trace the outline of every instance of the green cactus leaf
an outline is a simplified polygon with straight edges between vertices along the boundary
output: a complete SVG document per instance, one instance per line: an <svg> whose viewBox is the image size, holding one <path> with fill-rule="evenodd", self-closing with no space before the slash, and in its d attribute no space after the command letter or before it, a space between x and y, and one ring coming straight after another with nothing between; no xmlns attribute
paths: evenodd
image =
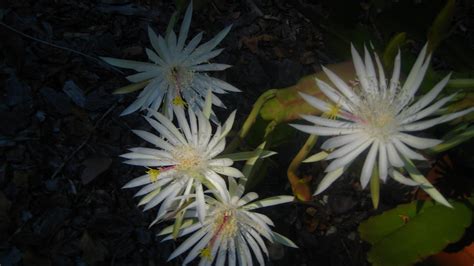
<svg viewBox="0 0 474 266"><path fill-rule="evenodd" d="M454 12L455 8L456 0L448 0L446 4L436 17L428 33L429 50L434 51L441 41L447 37L449 33Z"/></svg>
<svg viewBox="0 0 474 266"><path fill-rule="evenodd" d="M384 265L388 266L393 265L411 265L441 251L450 243L458 241L463 236L465 229L472 223L472 203L465 203L457 201L449 201L454 208L449 208L437 203L430 201L415 201L410 203L400 205L379 215L370 218L362 223L359 228L360 237L373 245L367 255L369 261L374 265Z"/></svg>

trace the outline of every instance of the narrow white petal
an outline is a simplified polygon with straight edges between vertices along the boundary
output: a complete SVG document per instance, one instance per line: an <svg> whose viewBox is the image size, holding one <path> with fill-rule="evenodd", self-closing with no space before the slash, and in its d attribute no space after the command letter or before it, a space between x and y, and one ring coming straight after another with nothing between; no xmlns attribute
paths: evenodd
<svg viewBox="0 0 474 266"><path fill-rule="evenodd" d="M181 228L177 236L178 237L184 236L194 232L203 227L202 223L196 222L195 223L185 228ZM164 232L162 231L157 235L170 234L160 242L162 242L168 240L173 239L173 235L171 235L172 229L173 231L173 225L171 225L169 231L170 232ZM206 223L205 225L207 225Z"/></svg>
<svg viewBox="0 0 474 266"><path fill-rule="evenodd" d="M261 220L265 223L271 226L274 226L274 224L272 220L268 217L267 216L260 213L254 212L252 212L252 213L256 219L260 219Z"/></svg>
<svg viewBox="0 0 474 266"><path fill-rule="evenodd" d="M126 79L131 82L133 83L137 83L140 82L154 78L158 79L158 80L162 79L161 77L163 70L159 68L155 69L150 71L142 72L127 76Z"/></svg>
<svg viewBox="0 0 474 266"><path fill-rule="evenodd" d="M229 262L228 265L231 266L235 266L236 264L236 251L235 242L233 238L229 240L228 245L228 258Z"/></svg>
<svg viewBox="0 0 474 266"><path fill-rule="evenodd" d="M325 170L325 172L331 172L337 169L348 165L358 156L366 149L368 148L370 144L372 144L373 140L372 139L368 139L361 145L357 148L342 157L338 158L331 162Z"/></svg>
<svg viewBox="0 0 474 266"><path fill-rule="evenodd" d="M399 133L397 136L398 139L404 143L412 147L419 149L425 149L433 147L443 142L442 141L442 140L428 138L424 138L418 137L403 133Z"/></svg>
<svg viewBox="0 0 474 266"><path fill-rule="evenodd" d="M166 161L162 159L134 159L130 160L127 160L122 163L138 166L152 167L167 166L176 164L172 161L166 160Z"/></svg>
<svg viewBox="0 0 474 266"><path fill-rule="evenodd" d="M323 70L330 80L343 95L352 102L354 103L358 103L359 102L359 98L347 84L333 72L329 69L322 67Z"/></svg>
<svg viewBox="0 0 474 266"><path fill-rule="evenodd" d="M192 135L191 130L186 118L185 113L182 107L180 106L174 106L173 109L176 115L180 129L182 130L186 138L188 143L192 143Z"/></svg>
<svg viewBox="0 0 474 266"><path fill-rule="evenodd" d="M351 52L353 60L354 67L361 86L364 91L369 92L370 92L370 88L368 83L367 78L366 68L359 54L353 45L351 43Z"/></svg>
<svg viewBox="0 0 474 266"><path fill-rule="evenodd" d="M203 64L195 66L192 67L192 70L195 71L201 72L212 71L222 71L232 66L225 64L221 64L213 63L211 64Z"/></svg>
<svg viewBox="0 0 474 266"><path fill-rule="evenodd" d="M177 50L182 50L189 31L190 23L191 23L193 6L192 2L191 1L187 8L181 25L178 39L177 44Z"/></svg>
<svg viewBox="0 0 474 266"><path fill-rule="evenodd" d="M159 65L162 66L166 65L166 64L155 52L150 49L146 48L145 50L147 55L149 59L150 60L154 62L154 63Z"/></svg>
<svg viewBox="0 0 474 266"><path fill-rule="evenodd" d="M134 133L146 141L149 142L159 148L170 151L174 149L172 145L169 144L169 143L153 134L146 131L140 130L132 130L133 134Z"/></svg>
<svg viewBox="0 0 474 266"><path fill-rule="evenodd" d="M246 262L247 265L252 266L253 264L252 256L248 246L241 233L239 232L238 236L237 237L239 245L239 249L242 249L245 257Z"/></svg>
<svg viewBox="0 0 474 266"><path fill-rule="evenodd" d="M174 146L178 146L186 143L186 142L182 135L180 138L179 138L175 136L175 133L172 133L167 127L153 119L146 117L144 117L147 122L157 131L169 142Z"/></svg>
<svg viewBox="0 0 474 266"><path fill-rule="evenodd" d="M394 147L391 143L385 143L387 149L387 153L390 165L392 166L399 167L403 167L404 165L404 164L398 153Z"/></svg>
<svg viewBox="0 0 474 266"><path fill-rule="evenodd" d="M316 82L321 91L331 100L334 104L342 106L344 110L349 111L350 109L349 105L347 104L346 99L342 96L325 82L318 79L316 79Z"/></svg>
<svg viewBox="0 0 474 266"><path fill-rule="evenodd" d="M262 238L252 227L250 230L249 228L249 232L251 235L257 242L261 249L266 255L268 257L269 255L268 250L263 239Z"/></svg>
<svg viewBox="0 0 474 266"><path fill-rule="evenodd" d="M393 179L402 184L410 186L419 186L420 184L416 182L411 179L407 178L404 176L399 172L393 169L389 169L389 174Z"/></svg>
<svg viewBox="0 0 474 266"><path fill-rule="evenodd" d="M395 147L399 152L401 154L406 157L410 159L422 160L426 160L427 159L420 154L418 153L409 148L396 138L392 138L392 140L391 140Z"/></svg>
<svg viewBox="0 0 474 266"><path fill-rule="evenodd" d="M386 79L382 64L378 55L375 52L375 58L378 70L379 78L378 80L379 84L379 88L385 93L387 89Z"/></svg>
<svg viewBox="0 0 474 266"><path fill-rule="evenodd" d="M326 158L326 160L334 159L335 158L339 158L347 154L366 142L369 138L369 136L365 135L363 135L363 136L357 139L356 139L349 143L335 150L329 154Z"/></svg>
<svg viewBox="0 0 474 266"><path fill-rule="evenodd" d="M379 171L379 175L380 179L384 182L386 182L388 171L388 165L387 152L385 143L381 142L379 145L378 164Z"/></svg>
<svg viewBox="0 0 474 266"><path fill-rule="evenodd" d="M413 114L417 112L422 109L433 101L447 84L451 76L451 73L450 73L433 87L427 94L423 96L414 104L407 110L407 114Z"/></svg>
<svg viewBox="0 0 474 266"><path fill-rule="evenodd" d="M183 50L182 55L185 58L182 58L186 61L188 61L189 57L189 54L191 54L202 40L203 32L201 32L199 33L191 39Z"/></svg>
<svg viewBox="0 0 474 266"><path fill-rule="evenodd" d="M227 238L224 238L219 247L218 255L217 257L216 264L214 265L219 266L224 266L225 260L226 262L226 258L228 247L228 242Z"/></svg>
<svg viewBox="0 0 474 266"><path fill-rule="evenodd" d="M213 236L212 232L210 231L209 230L208 234L203 237L191 250L186 257L183 262L183 265L187 265L189 263L198 256L203 249L209 244L209 242Z"/></svg>
<svg viewBox="0 0 474 266"><path fill-rule="evenodd" d="M179 182L177 182L168 186L156 196L145 205L144 210L145 211L150 209L158 205L159 204L169 196L171 195L182 186ZM175 196L171 197L174 198L174 197Z"/></svg>
<svg viewBox="0 0 474 266"><path fill-rule="evenodd" d="M395 58L392 76L390 81L390 85L389 90L392 96L394 96L397 89L399 85L399 81L401 64L401 55L400 50L399 50L396 57Z"/></svg>
<svg viewBox="0 0 474 266"><path fill-rule="evenodd" d="M362 188L365 189L365 188L369 182L372 174L376 159L379 143L377 139L372 145L367 156L361 172L360 180Z"/></svg>
<svg viewBox="0 0 474 266"><path fill-rule="evenodd" d="M248 232L243 232L243 236L249 245L255 256L256 257L259 264L263 266L265 264L263 256L259 246Z"/></svg>
<svg viewBox="0 0 474 266"><path fill-rule="evenodd" d="M319 110L323 112L327 112L331 109L329 105L325 102L315 97L305 93L299 92L299 95L307 102L312 106Z"/></svg>
<svg viewBox="0 0 474 266"><path fill-rule="evenodd" d="M225 158L222 158L218 159L213 159L208 162L208 165L211 166L230 166L234 163L233 162L231 159Z"/></svg>
<svg viewBox="0 0 474 266"><path fill-rule="evenodd" d="M366 67L367 75L367 79L370 81L375 82L375 84L378 88L377 78L373 61L369 52L367 49L367 48L364 44L364 62Z"/></svg>
<svg viewBox="0 0 474 266"><path fill-rule="evenodd" d="M205 118L203 114L200 112L197 114L198 118L199 131L198 138L198 145L199 147L203 147L207 146L211 137L212 133L212 129L209 120Z"/></svg>
<svg viewBox="0 0 474 266"><path fill-rule="evenodd" d="M289 125L301 131L311 134L322 136L342 135L356 133L361 131L361 129L357 128L335 128L329 127L313 126L305 125L291 124Z"/></svg>
<svg viewBox="0 0 474 266"><path fill-rule="evenodd" d="M188 107L188 114L191 131L193 140L192 143L195 145L199 144L198 143L198 135L197 122L195 114L190 107L189 109Z"/></svg>
<svg viewBox="0 0 474 266"><path fill-rule="evenodd" d="M237 205L240 206L244 205L258 198L258 194L254 192L250 192L248 193L238 201Z"/></svg>
<svg viewBox="0 0 474 266"><path fill-rule="evenodd" d="M313 195L317 195L324 191L335 181L343 174L344 170L344 168L342 167L327 173L319 184L317 189Z"/></svg>
<svg viewBox="0 0 474 266"><path fill-rule="evenodd" d="M427 48L427 44L425 44L425 45L418 56L401 90L402 94L400 95L402 104L403 105L399 107L403 107L405 103L409 101L409 95L412 95L411 92L413 90L415 82L420 78L423 78L424 74L425 73L420 73L422 69L425 60Z"/></svg>
<svg viewBox="0 0 474 266"><path fill-rule="evenodd" d="M281 204L291 202L294 200L294 196L276 196L268 198L257 201L254 202L244 206L243 208L247 210L252 210L254 209L266 207Z"/></svg>
<svg viewBox="0 0 474 266"><path fill-rule="evenodd" d="M204 194L202 185L200 182L196 181L195 186L196 194L197 212L199 220L202 224L204 221L204 220L206 212L206 207L204 198Z"/></svg>
<svg viewBox="0 0 474 266"><path fill-rule="evenodd" d="M179 247L175 249L169 257L168 260L169 261L185 252L186 251L194 245L200 240L207 234L210 235L209 232L210 226L205 226L184 241Z"/></svg>
<svg viewBox="0 0 474 266"><path fill-rule="evenodd" d="M172 155L167 151L163 150L159 150L151 148L139 147L135 147L137 148L130 148L130 151L134 152L132 153L137 153L142 154L149 155L160 158L169 159L173 159Z"/></svg>
<svg viewBox="0 0 474 266"><path fill-rule="evenodd" d="M157 159L161 159L161 158L156 156L145 154L133 152L129 153L128 153L120 155L120 157L128 159L150 159L152 160Z"/></svg>
<svg viewBox="0 0 474 266"><path fill-rule="evenodd" d="M205 176L212 186L215 186L211 189L217 190L214 192L217 192L221 198L222 198L226 201L228 201L230 196L229 195L226 184L223 178L217 174L217 173L212 170L207 170L205 174Z"/></svg>
<svg viewBox="0 0 474 266"><path fill-rule="evenodd" d="M173 134L174 137L184 144L188 144L186 140L181 133L169 119L160 113L153 110L149 110L149 113L153 115L154 118L166 128L169 132ZM162 132L161 132L162 134L164 133Z"/></svg>
<svg viewBox="0 0 474 266"><path fill-rule="evenodd" d="M134 112L141 108L146 100L147 100L147 97L139 97L130 105L124 110L122 112L120 115L120 116L124 116Z"/></svg>
<svg viewBox="0 0 474 266"><path fill-rule="evenodd" d="M327 150L339 147L352 142L364 136L364 134L360 133L356 133L354 134L350 134L331 138L325 141L321 146L322 149Z"/></svg>
<svg viewBox="0 0 474 266"><path fill-rule="evenodd" d="M213 168L211 169L220 174L231 177L240 178L244 177L244 174L239 170L233 167L211 167Z"/></svg>
<svg viewBox="0 0 474 266"><path fill-rule="evenodd" d="M152 63L136 61L120 59L107 57L101 57L102 60L111 65L118 67L130 69L133 69L140 72L148 71L152 71L158 68L158 66Z"/></svg>
<svg viewBox="0 0 474 266"><path fill-rule="evenodd" d="M429 128L438 124L439 124L450 121L474 111L474 107L472 107L465 110L450 114L445 115L435 118L428 120L423 121L401 126L399 130L402 131L417 131Z"/></svg>
<svg viewBox="0 0 474 266"><path fill-rule="evenodd" d="M134 179L133 179L127 183L122 187L123 189L127 188L131 188L139 186L142 186L151 182L148 174L146 174Z"/></svg>
<svg viewBox="0 0 474 266"><path fill-rule="evenodd" d="M410 123L414 121L417 121L426 117L432 114L437 111L448 102L452 99L454 98L455 94L452 94L452 95L445 97L428 107L422 110L417 113L410 116L402 120L400 124L405 124Z"/></svg>
<svg viewBox="0 0 474 266"><path fill-rule="evenodd" d="M360 128L360 125L356 123L345 121L340 121L329 119L324 118L310 115L300 115L302 118L317 125L322 126L338 128Z"/></svg>

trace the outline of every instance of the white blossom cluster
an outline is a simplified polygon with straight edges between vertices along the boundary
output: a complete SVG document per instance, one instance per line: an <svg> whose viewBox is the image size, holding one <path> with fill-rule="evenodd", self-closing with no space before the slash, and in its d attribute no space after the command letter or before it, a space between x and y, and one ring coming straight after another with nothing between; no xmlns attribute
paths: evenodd
<svg viewBox="0 0 474 266"><path fill-rule="evenodd" d="M186 237L168 258L173 259L187 252L183 263L187 264L199 257L199 265L252 265L254 259L263 266L268 253L266 242L277 242L290 247L297 247L292 241L272 230L273 221L255 209L294 201L294 196L279 196L258 200L258 195L253 192L244 193L246 180L242 172L234 166L232 156L222 154L226 145L226 137L234 124L235 111L221 124L212 110L212 105L225 107L216 94L240 91L226 82L209 76L206 72L225 70L229 65L207 62L221 53L223 49L215 49L229 31L230 27L225 28L210 40L200 45L203 34L199 33L186 43L192 16L192 2L187 9L178 36L171 30L165 37L159 36L150 28L148 32L153 50L145 49L150 62L141 62L111 58L102 58L107 62L115 66L134 70L138 72L126 78L135 83L147 81L146 85L135 101L123 111L122 116L140 110L146 110L145 119L156 132L152 133L140 129L133 132L154 147L136 147L121 156L126 159L125 164L144 167L144 174L128 182L123 188L140 188L134 196L142 198L138 205L144 207L144 211L157 207L157 215L152 224L174 221L158 233L166 240ZM404 169L409 169L412 165L410 160L425 160L424 156L414 150L433 147L442 141L416 136L411 134L451 120L473 111L473 108L449 114L438 116L436 112L452 99L454 95L435 100L449 80L449 75L435 85L433 89L425 95L415 98L428 68L431 57L424 46L402 87L400 80L400 53L396 57L391 79L387 81L381 62L376 54L372 55L366 49L363 59L352 46L353 63L357 75L355 84L349 85L329 69L323 68L332 85L317 79L316 83L328 101L305 94L300 94L308 103L323 112L323 116L301 115L310 125L292 125L297 129L312 134L331 137L322 144L326 160L332 160L326 169L326 173L315 194L321 193L343 174L356 159L368 149L359 179L364 189L374 174L384 182L390 177L403 184L412 186L427 185L403 176ZM444 204L449 205L442 197L434 198Z"/></svg>

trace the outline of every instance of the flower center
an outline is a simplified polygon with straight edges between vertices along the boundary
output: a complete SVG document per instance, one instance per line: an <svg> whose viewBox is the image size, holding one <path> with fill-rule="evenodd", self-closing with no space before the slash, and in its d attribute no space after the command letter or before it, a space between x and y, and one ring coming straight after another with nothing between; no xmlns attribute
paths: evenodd
<svg viewBox="0 0 474 266"><path fill-rule="evenodd" d="M366 133L371 136L380 140L387 140L396 130L398 125L396 105L394 104L394 100L396 100L396 95L393 95L387 90L379 88L376 81L368 79L370 88L367 92L358 86L353 90L358 92L360 101L357 106L353 106L353 113L355 116L355 122L362 124Z"/></svg>
<svg viewBox="0 0 474 266"><path fill-rule="evenodd" d="M180 66L172 66L174 67L170 67L168 72L166 76L166 78L169 83L173 87L179 92L180 92L185 88L189 87L193 79L194 74L193 71L192 71L187 68Z"/></svg>
<svg viewBox="0 0 474 266"><path fill-rule="evenodd" d="M218 214L217 219L216 218L213 227L215 237L216 236L220 235L225 238L233 238L238 230L236 212L234 209L225 209Z"/></svg>
<svg viewBox="0 0 474 266"><path fill-rule="evenodd" d="M202 156L201 157L201 153L194 148L189 146L183 146L173 151L172 155L177 162L176 169L182 171L192 171L202 167L203 165L204 160Z"/></svg>

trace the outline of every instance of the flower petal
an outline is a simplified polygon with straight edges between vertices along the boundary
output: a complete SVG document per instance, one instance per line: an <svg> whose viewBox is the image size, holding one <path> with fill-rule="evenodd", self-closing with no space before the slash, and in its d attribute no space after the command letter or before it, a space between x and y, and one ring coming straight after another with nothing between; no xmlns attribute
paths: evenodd
<svg viewBox="0 0 474 266"><path fill-rule="evenodd" d="M379 142L378 140L377 140L373 142L373 143L366 158L365 162L363 166L360 178L360 182L363 189L367 186L370 180L374 167L378 150Z"/></svg>
<svg viewBox="0 0 474 266"><path fill-rule="evenodd" d="M408 145L415 148L420 149L425 149L433 147L443 142L442 140L427 138L423 138L403 133L399 133L397 137L399 140Z"/></svg>
<svg viewBox="0 0 474 266"><path fill-rule="evenodd" d="M324 176L317 189L313 195L317 195L324 191L335 181L342 175L344 171L344 167L342 167L330 172L329 172Z"/></svg>

